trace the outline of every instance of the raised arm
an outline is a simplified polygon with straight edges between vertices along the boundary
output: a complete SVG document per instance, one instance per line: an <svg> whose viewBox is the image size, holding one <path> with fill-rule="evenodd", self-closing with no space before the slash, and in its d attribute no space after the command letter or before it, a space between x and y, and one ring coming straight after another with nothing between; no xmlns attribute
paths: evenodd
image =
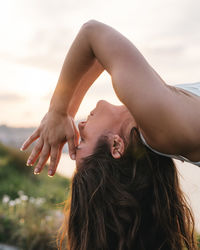
<svg viewBox="0 0 200 250"><path fill-rule="evenodd" d="M64 63L57 86L52 97L50 107L48 112L42 120L40 126L36 130L24 143L21 150L27 149L32 142L38 139L36 144L31 153L27 162L27 165L33 165L40 155L40 159L35 167L34 173L40 173L50 155L50 164L48 173L50 177L54 175L61 156L63 145L68 142L69 149L69 154L73 160L76 153L75 148L77 144L78 138L78 132L75 126L73 119L76 114L84 96L89 88L98 77L104 70L104 69L97 59L94 58L87 70L85 70L77 81L72 86L68 86L67 82L60 80L66 77L62 75L65 70ZM66 63L67 56L65 61Z"/></svg>
<svg viewBox="0 0 200 250"><path fill-rule="evenodd" d="M83 25L68 54L63 69L66 77L72 79L71 86L76 83L76 78L79 78L92 62L96 58L107 72L111 75L113 87L117 96L126 106L132 114L136 121L139 127L143 130L143 134L150 140L156 142L156 144L166 143L166 139L174 141L175 136L174 127L178 124L183 124L181 104L176 95L158 74L149 64L137 48L125 37L120 33L111 27L95 20L92 20Z"/></svg>
<svg viewBox="0 0 200 250"><path fill-rule="evenodd" d="M52 99L50 109L66 112L65 111L69 104L70 98L72 97L77 85L81 78L94 62L97 59L104 69L111 75L113 87L118 97L127 107L133 115L139 125L150 134L155 133L155 124L159 124L161 119L164 126L166 118L163 115L163 110L170 102L170 94L166 84L148 63L143 56L131 42L120 33L111 27L95 20L91 20L83 25L72 45L66 57L54 95ZM146 118L150 115L150 119ZM163 96L167 97L164 100Z"/></svg>
<svg viewBox="0 0 200 250"><path fill-rule="evenodd" d="M156 124L157 114L162 115L162 97L165 92L163 87L165 83L151 67L133 44L121 34L114 29L100 22L94 21L90 21L83 25L69 50L64 62L58 81L56 88L52 97L48 112L41 122L40 126L28 140L24 144L23 149L26 149L34 140L39 139L29 158L29 164L33 164L40 155L40 158L35 170L39 173L50 155L51 159L49 170L50 175L54 174L58 163L62 148L65 142L68 142L71 157L75 152L75 148L77 141L77 132L72 118L76 112L84 95L93 82L101 73L104 69L111 75L113 86L118 97L130 110L139 124L144 124L144 128L152 128L154 121ZM151 114L151 119L145 118ZM159 104L159 109L156 108ZM160 112L153 112L157 110Z"/></svg>

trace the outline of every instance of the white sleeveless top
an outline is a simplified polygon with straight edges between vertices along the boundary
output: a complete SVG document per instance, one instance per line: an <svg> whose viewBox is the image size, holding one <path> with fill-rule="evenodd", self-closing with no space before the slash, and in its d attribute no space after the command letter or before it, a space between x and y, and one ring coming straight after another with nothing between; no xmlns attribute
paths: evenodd
<svg viewBox="0 0 200 250"><path fill-rule="evenodd" d="M154 149L148 145L140 131L139 131L141 139L144 144L145 145L151 150L156 153L160 155L176 159L181 161L184 162L184 161L198 166L200 167L200 161L198 162L193 162L186 158L180 155L171 155L162 153ZM185 90L189 92L194 94L195 95L200 96L200 82L196 83L188 84L181 84L173 85L177 88L180 88Z"/></svg>

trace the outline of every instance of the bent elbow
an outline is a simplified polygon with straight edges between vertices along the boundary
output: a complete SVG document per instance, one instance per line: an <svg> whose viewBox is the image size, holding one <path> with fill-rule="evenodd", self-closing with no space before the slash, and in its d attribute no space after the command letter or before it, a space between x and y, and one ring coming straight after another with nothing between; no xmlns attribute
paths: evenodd
<svg viewBox="0 0 200 250"><path fill-rule="evenodd" d="M94 27L95 26L99 23L97 20L92 19L86 22L82 25L82 28L88 28L86 29L90 28L89 29Z"/></svg>

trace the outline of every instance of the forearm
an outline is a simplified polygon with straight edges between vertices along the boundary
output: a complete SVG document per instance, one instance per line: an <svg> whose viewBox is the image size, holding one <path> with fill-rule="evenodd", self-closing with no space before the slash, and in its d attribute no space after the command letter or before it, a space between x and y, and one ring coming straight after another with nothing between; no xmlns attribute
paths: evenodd
<svg viewBox="0 0 200 250"><path fill-rule="evenodd" d="M51 99L49 110L57 111L61 113L66 114L69 109L70 103L74 103L74 110L71 109L71 113L75 114L79 106L81 101L87 90L103 70L103 69L99 73L99 65L97 70L97 64L93 53L90 47L85 29L82 27L79 32L71 46L65 59L62 68L58 81L56 88ZM77 94L78 99L75 101L74 99Z"/></svg>
<svg viewBox="0 0 200 250"><path fill-rule="evenodd" d="M56 88L52 97L49 109L57 111L65 114L69 109L70 102L72 103L76 103L73 114L76 112L85 93L94 81L99 75L99 69L91 75L90 70L97 60L102 67L101 71L105 70L112 75L113 69L117 67L114 66L119 64L119 68L122 68L120 63L126 59L126 54L130 54L128 47L130 47L130 42L118 32L112 28L102 23L95 21L90 21L83 25L71 46L65 59L58 81ZM94 80L85 83L88 76L92 77ZM74 102L74 101L71 102L72 98L76 98L76 94L78 94L78 101ZM81 93L78 93L80 89Z"/></svg>
<svg viewBox="0 0 200 250"><path fill-rule="evenodd" d="M56 89L53 95L50 106L50 110L55 110L62 113L66 113L68 111L70 103L73 97L78 85L83 77L89 70L97 59L102 66L111 76L114 89L120 100L129 108L130 104L127 100L132 99L136 100L141 96L143 96L143 89L145 89L149 86L148 82L156 82L158 77L153 73L151 68L143 56L131 42L116 30L109 26L97 21L91 21L82 26L82 27L74 41L67 55L63 65ZM90 85L83 87L82 95L81 93L78 101L82 100L83 96ZM80 103L77 102L73 114L75 111Z"/></svg>
<svg viewBox="0 0 200 250"><path fill-rule="evenodd" d="M76 88L69 104L67 112L70 116L74 118L85 95L87 91L94 82L104 70L104 69L100 63L99 64L98 60L95 60L95 61L88 71L87 71L81 79Z"/></svg>

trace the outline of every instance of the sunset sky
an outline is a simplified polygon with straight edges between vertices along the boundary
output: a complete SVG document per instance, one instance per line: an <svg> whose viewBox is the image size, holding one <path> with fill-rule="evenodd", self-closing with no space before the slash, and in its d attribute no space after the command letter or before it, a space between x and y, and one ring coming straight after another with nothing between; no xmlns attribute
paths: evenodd
<svg viewBox="0 0 200 250"><path fill-rule="evenodd" d="M82 24L91 19L95 19L113 27L130 39L143 54L147 60L168 84L200 82L200 0L194 0L132 0L126 1L108 0L58 0L7 0L1 2L0 13L0 30L1 34L0 45L0 124L6 124L12 126L37 126L48 108L51 96L56 85L62 64L66 54L71 44ZM106 99L113 103L118 103L111 86L110 78L105 72L96 82L89 92L77 115L78 120L82 118L95 106L97 99Z"/></svg>

